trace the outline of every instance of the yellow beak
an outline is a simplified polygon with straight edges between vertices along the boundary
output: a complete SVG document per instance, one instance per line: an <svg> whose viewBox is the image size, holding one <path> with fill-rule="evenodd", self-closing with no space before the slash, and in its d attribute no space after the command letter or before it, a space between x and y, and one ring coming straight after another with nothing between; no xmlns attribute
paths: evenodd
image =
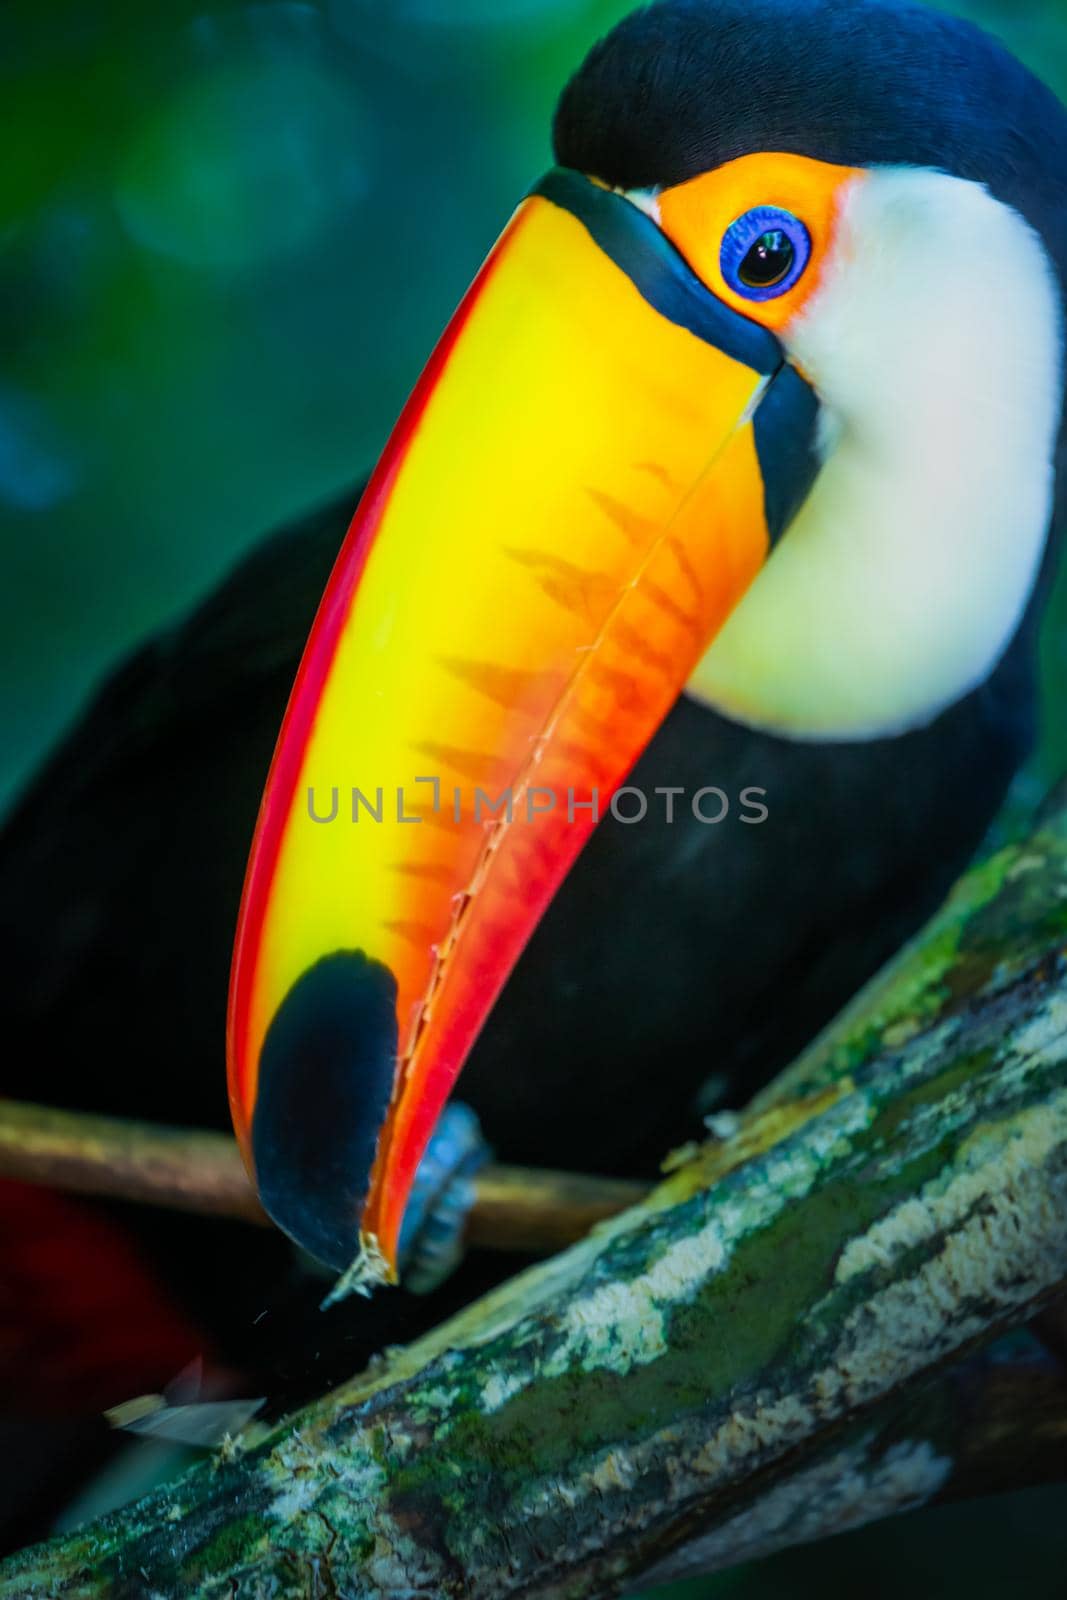
<svg viewBox="0 0 1067 1600"><path fill-rule="evenodd" d="M512 966L583 844L601 812L664 717L708 644L759 570L769 547L767 476L801 472L815 404L773 335L716 300L642 210L575 173L555 171L521 205L450 324L397 426L358 510L315 623L279 740L250 861L234 961L228 1045L235 1124L269 1212L316 1256L343 1266L361 1249L382 1277L395 1277L398 1230L417 1165L456 1076Z"/></svg>

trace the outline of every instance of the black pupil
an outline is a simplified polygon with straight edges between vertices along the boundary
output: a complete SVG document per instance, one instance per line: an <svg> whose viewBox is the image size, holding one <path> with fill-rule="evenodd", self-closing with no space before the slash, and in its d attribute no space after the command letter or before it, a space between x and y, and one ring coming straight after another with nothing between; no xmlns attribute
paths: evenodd
<svg viewBox="0 0 1067 1600"><path fill-rule="evenodd" d="M782 230L775 229L763 233L751 247L740 265L739 276L742 283L751 288L765 288L775 286L787 276L795 261L795 248L789 236Z"/></svg>

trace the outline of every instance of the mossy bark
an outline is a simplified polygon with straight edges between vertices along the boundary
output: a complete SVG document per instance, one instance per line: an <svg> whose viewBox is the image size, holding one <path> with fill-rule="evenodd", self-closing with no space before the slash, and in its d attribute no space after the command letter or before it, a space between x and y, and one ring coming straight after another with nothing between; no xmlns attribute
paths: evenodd
<svg viewBox="0 0 1067 1600"><path fill-rule="evenodd" d="M581 1597L619 1594L652 1580L721 1565L966 1488L978 1460L983 1488L1047 1473L1063 1451L1061 1380L1023 1368L1006 1404L1003 1370L947 1365L1038 1308L1067 1279L1067 812L1057 808L1034 834L970 873L930 929L747 1114L735 1138L706 1146L637 1207L239 1451L229 1450L130 1508L9 1562L0 1572L0 1597L197 1597Z"/></svg>

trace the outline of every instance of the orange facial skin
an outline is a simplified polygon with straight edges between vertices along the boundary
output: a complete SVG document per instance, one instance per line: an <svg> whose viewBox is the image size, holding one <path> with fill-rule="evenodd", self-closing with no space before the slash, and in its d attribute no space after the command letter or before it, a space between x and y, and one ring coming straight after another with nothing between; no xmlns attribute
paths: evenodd
<svg viewBox="0 0 1067 1600"><path fill-rule="evenodd" d="M586 803L596 791L602 810L660 724L707 646L759 570L770 545L754 420L775 360L757 369L658 311L572 212L537 193L523 202L457 313L402 416L359 508L321 606L283 725L250 859L233 963L228 1035L231 1102L241 1147L278 1222L304 1243L307 1207L347 1207L334 1232L364 1253L372 1276L395 1280L398 1231L419 1160L457 1075L507 975L596 822ZM385 1066L391 1087L371 1169L335 1191L287 1197L317 1180L307 1163L280 1185L273 1167L287 1163L285 1126L262 1127L260 1071L267 1039L276 1062L279 1019L308 976L338 952L360 952L395 983L395 1054ZM739 172L743 162L659 196L662 230L724 305L772 328L780 325L777 303L752 308L724 287L702 229L727 227L744 204L780 203L805 218L821 262L832 233L833 194L852 174L779 156L778 190L768 195ZM300 1072L295 1101L335 1094L320 1038L278 1070ZM625 200L604 194L609 226L652 228ZM312 820L329 812L334 788L340 797L334 822ZM369 800L352 814L352 788Z"/></svg>
<svg viewBox="0 0 1067 1600"><path fill-rule="evenodd" d="M833 165L790 154L764 153L743 157L721 168L660 192L656 198L659 224L707 287L726 304L779 334L808 306L821 285L826 264L836 257L837 225L846 188L865 177L861 169ZM776 298L756 303L741 296L723 277L720 261L721 240L732 223L757 205L777 207L790 212L804 223L812 242L812 256L808 268L793 289Z"/></svg>

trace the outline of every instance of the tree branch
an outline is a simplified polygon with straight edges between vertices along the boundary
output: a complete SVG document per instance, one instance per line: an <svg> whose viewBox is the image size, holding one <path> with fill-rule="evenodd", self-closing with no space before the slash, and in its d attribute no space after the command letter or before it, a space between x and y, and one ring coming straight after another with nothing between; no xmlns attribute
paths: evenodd
<svg viewBox="0 0 1067 1600"><path fill-rule="evenodd" d="M312 1406L92 1527L17 1558L0 1571L0 1600L33 1595L181 1600L420 1595L488 1600L604 1597L679 1573L719 1567L935 1499L1062 1472L1065 1408L1063 1376L1041 1366L1000 1369L973 1356L978 1342L1035 1314L1067 1281L1067 819L1061 810L1027 840L973 871L929 929L746 1117L736 1138L709 1146L641 1203Z"/></svg>

